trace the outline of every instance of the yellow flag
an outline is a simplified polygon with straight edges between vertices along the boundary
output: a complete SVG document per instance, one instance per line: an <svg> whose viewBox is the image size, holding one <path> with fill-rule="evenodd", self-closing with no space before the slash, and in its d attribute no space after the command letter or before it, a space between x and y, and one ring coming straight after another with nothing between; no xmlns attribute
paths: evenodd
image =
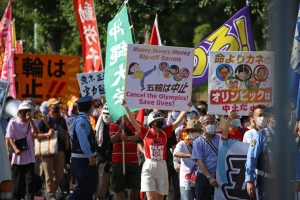
<svg viewBox="0 0 300 200"><path fill-rule="evenodd" d="M16 52L16 37L15 24L15 20L13 20L12 23L12 37L13 47Z"/></svg>

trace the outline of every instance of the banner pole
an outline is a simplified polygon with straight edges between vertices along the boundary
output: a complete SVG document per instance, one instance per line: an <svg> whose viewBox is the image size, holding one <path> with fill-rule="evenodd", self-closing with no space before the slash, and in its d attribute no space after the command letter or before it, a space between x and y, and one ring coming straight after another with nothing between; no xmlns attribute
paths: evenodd
<svg viewBox="0 0 300 200"><path fill-rule="evenodd" d="M123 174L125 177L125 144L123 140L122 143L122 158L123 170ZM122 116L122 122L124 125L124 116ZM123 128L122 133L124 136L124 130Z"/></svg>

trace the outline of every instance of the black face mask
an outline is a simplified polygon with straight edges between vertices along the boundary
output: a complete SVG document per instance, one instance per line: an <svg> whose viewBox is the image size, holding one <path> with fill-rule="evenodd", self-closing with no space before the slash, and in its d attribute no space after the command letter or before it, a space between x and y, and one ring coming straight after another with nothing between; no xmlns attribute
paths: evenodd
<svg viewBox="0 0 300 200"><path fill-rule="evenodd" d="M163 127L164 122L162 121L156 121L156 127L160 129Z"/></svg>
<svg viewBox="0 0 300 200"><path fill-rule="evenodd" d="M58 107L54 107L53 112L54 113L59 113L60 108Z"/></svg>
<svg viewBox="0 0 300 200"><path fill-rule="evenodd" d="M24 118L26 118L26 114L29 112L32 112L29 110L24 110L22 115L23 115Z"/></svg>

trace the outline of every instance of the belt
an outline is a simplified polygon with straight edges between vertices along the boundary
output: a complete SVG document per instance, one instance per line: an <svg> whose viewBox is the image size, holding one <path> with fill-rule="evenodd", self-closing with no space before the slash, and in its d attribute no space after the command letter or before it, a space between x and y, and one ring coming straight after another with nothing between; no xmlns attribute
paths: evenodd
<svg viewBox="0 0 300 200"><path fill-rule="evenodd" d="M71 155L72 158L87 158L85 154L81 154L73 153ZM93 156L96 156L97 153L95 152L94 151Z"/></svg>
<svg viewBox="0 0 300 200"><path fill-rule="evenodd" d="M255 169L255 173L260 176L262 176L268 178L274 178L273 174L267 173L257 169Z"/></svg>

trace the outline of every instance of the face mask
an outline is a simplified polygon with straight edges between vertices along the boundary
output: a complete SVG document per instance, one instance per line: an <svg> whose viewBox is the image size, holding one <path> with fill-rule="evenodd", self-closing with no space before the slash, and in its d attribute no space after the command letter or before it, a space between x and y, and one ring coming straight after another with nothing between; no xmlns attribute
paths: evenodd
<svg viewBox="0 0 300 200"><path fill-rule="evenodd" d="M163 127L163 123L165 122L162 121L156 121L156 127L160 129Z"/></svg>
<svg viewBox="0 0 300 200"><path fill-rule="evenodd" d="M59 113L60 108L58 107L56 107L53 109L53 113Z"/></svg>
<svg viewBox="0 0 300 200"><path fill-rule="evenodd" d="M240 120L238 119L234 119L232 120L230 125L233 127L236 127L240 126Z"/></svg>
<svg viewBox="0 0 300 200"><path fill-rule="evenodd" d="M23 112L23 117L26 118L26 116L27 112Z"/></svg>
<svg viewBox="0 0 300 200"><path fill-rule="evenodd" d="M255 121L258 126L263 128L266 127L268 122L266 117L257 117Z"/></svg>
<svg viewBox="0 0 300 200"><path fill-rule="evenodd" d="M190 114L189 112L186 116L187 121L188 120L192 120L196 119L196 113L192 112Z"/></svg>
<svg viewBox="0 0 300 200"><path fill-rule="evenodd" d="M246 122L245 124L244 122L244 127L248 127L252 124L250 122Z"/></svg>
<svg viewBox="0 0 300 200"><path fill-rule="evenodd" d="M103 120L106 124L107 123L111 121L111 119L110 115L103 115Z"/></svg>
<svg viewBox="0 0 300 200"><path fill-rule="evenodd" d="M208 134L215 134L216 126L211 124L207 125L206 126L206 131L204 131Z"/></svg>
<svg viewBox="0 0 300 200"><path fill-rule="evenodd" d="M190 138L194 140L194 139L198 137L199 133L197 132L190 132L189 135Z"/></svg>

